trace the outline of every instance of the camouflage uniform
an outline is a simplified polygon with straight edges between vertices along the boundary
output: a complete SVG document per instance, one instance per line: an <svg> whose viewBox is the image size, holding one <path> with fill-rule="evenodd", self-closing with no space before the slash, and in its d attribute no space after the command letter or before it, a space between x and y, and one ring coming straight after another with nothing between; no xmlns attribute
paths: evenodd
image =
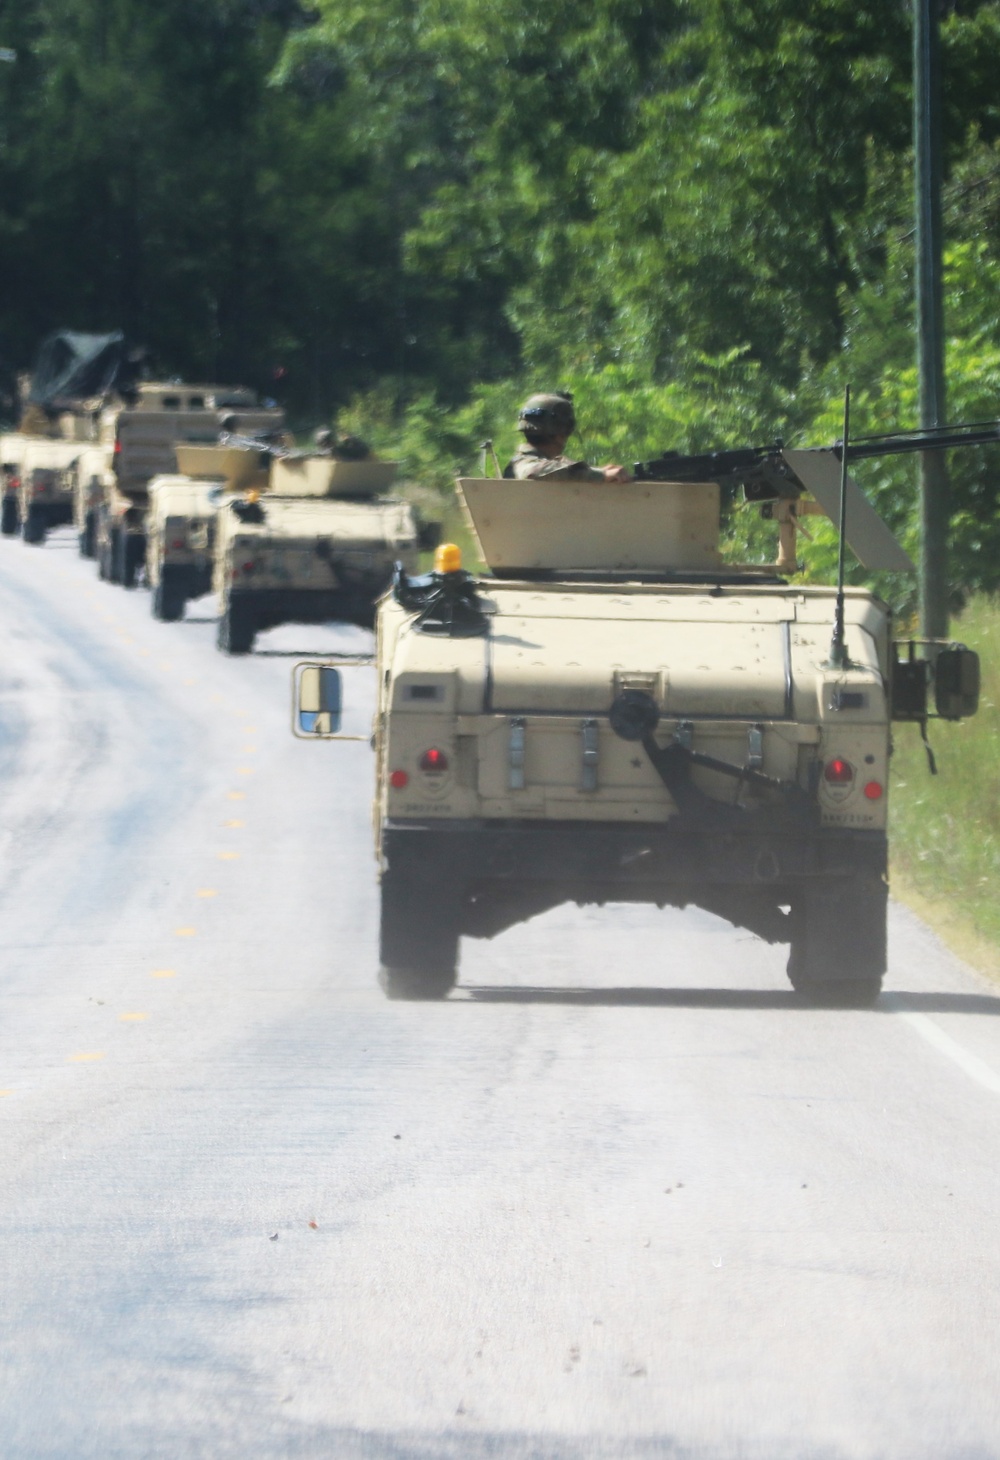
<svg viewBox="0 0 1000 1460"><path fill-rule="evenodd" d="M541 479L567 479L571 480L604 481L604 475L602 470L590 466L585 462L566 456L548 457L527 441L516 453L503 472L505 478L534 480Z"/></svg>

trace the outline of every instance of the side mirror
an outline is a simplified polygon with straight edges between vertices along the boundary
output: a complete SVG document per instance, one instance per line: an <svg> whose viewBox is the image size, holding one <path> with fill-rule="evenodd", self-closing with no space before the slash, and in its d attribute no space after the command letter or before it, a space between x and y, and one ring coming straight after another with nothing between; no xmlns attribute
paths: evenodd
<svg viewBox="0 0 1000 1460"><path fill-rule="evenodd" d="M337 668L324 665L303 666L298 683L298 728L303 735L336 735L341 730L342 714L342 676Z"/></svg>
<svg viewBox="0 0 1000 1460"><path fill-rule="evenodd" d="M977 711L980 687L980 662L978 654L961 644L941 650L934 663L935 708L938 716L952 721L974 715Z"/></svg>
<svg viewBox="0 0 1000 1460"><path fill-rule="evenodd" d="M974 715L977 711L980 685L980 663L978 654L962 645L949 642L916 639L894 642L892 665L892 716L894 720L924 722L932 714L939 718L957 720ZM934 711L930 709L931 689L933 685Z"/></svg>
<svg viewBox="0 0 1000 1460"><path fill-rule="evenodd" d="M360 728L370 711L366 711L366 692L357 684L359 702L347 716L348 730L343 724L347 708L341 671L334 663L306 662L294 666L292 685L292 729L295 736L303 739L370 740L370 733L351 733L352 723ZM343 656L336 662L345 667L369 667L373 661L370 655Z"/></svg>

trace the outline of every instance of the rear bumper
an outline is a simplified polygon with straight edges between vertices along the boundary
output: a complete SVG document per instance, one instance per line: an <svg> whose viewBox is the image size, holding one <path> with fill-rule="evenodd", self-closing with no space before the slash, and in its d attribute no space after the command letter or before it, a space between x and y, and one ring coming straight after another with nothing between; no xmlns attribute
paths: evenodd
<svg viewBox="0 0 1000 1460"><path fill-rule="evenodd" d="M749 826L741 831L699 829L676 818L668 824L636 826L570 822L479 821L387 822L383 829L382 849L385 866L394 874L442 878L458 888L473 889L480 883L503 883L535 887L554 883L564 889L565 900L609 900L674 901L678 892L711 886L765 890L775 895L813 880L862 876L885 878L888 844L884 832L826 829L777 831Z"/></svg>
<svg viewBox="0 0 1000 1460"><path fill-rule="evenodd" d="M232 605L243 604L261 629L290 622L307 623L321 623L331 620L350 622L366 628L372 627L374 620L374 602L382 590L373 586L347 589L242 589L230 592Z"/></svg>

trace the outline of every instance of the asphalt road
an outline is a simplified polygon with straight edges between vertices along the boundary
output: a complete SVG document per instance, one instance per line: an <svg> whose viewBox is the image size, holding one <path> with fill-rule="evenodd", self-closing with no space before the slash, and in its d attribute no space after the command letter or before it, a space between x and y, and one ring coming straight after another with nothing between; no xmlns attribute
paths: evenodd
<svg viewBox="0 0 1000 1460"><path fill-rule="evenodd" d="M889 991L873 1013L803 1010L785 985L784 955L706 915L638 909L559 910L490 943L465 942L460 989L443 1005L388 1004L377 990L368 746L297 743L289 734L289 651L331 648L363 637L290 627L270 633L249 661L219 656L207 607L177 626L153 621L147 594L101 585L66 532L41 550L0 540L0 1455L5 1460L252 1460L284 1456L336 1460L578 1460L652 1456L691 1460L913 1460L1000 1456L1000 991L956 963L911 915L892 909Z"/></svg>

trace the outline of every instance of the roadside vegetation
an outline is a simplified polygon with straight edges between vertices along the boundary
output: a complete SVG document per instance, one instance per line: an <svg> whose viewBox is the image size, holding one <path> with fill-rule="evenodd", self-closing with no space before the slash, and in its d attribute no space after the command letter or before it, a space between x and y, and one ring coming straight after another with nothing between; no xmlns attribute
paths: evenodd
<svg viewBox="0 0 1000 1460"><path fill-rule="evenodd" d="M891 777L890 836L893 892L933 925L956 952L995 975L1000 975L1000 658L1000 604L994 599L976 598L953 625L954 636L979 652L984 670L979 715L960 723L931 722L929 736L938 763L938 775L931 776L917 726L897 725Z"/></svg>

